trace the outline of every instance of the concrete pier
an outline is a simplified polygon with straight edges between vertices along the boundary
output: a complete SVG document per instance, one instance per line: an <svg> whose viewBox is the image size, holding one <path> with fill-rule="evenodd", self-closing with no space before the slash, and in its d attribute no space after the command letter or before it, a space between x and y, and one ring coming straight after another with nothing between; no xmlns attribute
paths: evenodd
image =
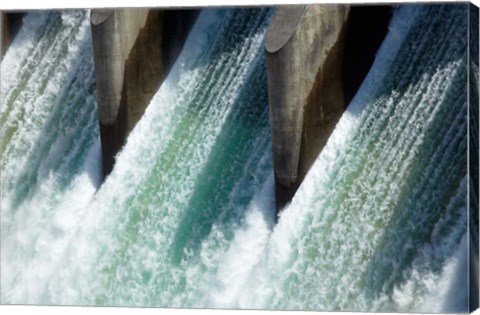
<svg viewBox="0 0 480 315"><path fill-rule="evenodd" d="M91 18L92 36L97 87L97 98L99 114L103 162L103 171L105 176L111 172L116 155L123 146L130 132L143 114L146 108L173 64L181 49L191 27L198 14L198 10L161 10L138 8L128 9L92 9Z"/></svg>
<svg viewBox="0 0 480 315"><path fill-rule="evenodd" d="M316 5L299 5L278 7L267 30L265 42L269 96L270 117L276 188L277 207L279 211L293 196L309 169L328 139L345 108L342 86L342 54L350 7L346 5Z"/></svg>

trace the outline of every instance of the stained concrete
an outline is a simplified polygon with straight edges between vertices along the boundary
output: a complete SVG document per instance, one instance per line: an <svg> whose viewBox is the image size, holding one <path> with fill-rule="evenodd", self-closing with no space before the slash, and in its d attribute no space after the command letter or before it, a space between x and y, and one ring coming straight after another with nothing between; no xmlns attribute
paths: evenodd
<svg viewBox="0 0 480 315"><path fill-rule="evenodd" d="M105 176L111 172L115 161L115 157L123 146L128 135L140 118L173 64L181 49L190 29L198 14L198 10L161 10L142 8L132 8L130 9L98 9L92 10L91 19L93 48L94 53L97 88L97 97L102 147L103 165L103 171Z"/></svg>
<svg viewBox="0 0 480 315"><path fill-rule="evenodd" d="M343 44L349 12L349 5L313 4L315 5L299 5L278 7L267 30L265 43L269 96L270 118L276 189L277 208L281 209L292 197L329 137L345 108L341 76Z"/></svg>

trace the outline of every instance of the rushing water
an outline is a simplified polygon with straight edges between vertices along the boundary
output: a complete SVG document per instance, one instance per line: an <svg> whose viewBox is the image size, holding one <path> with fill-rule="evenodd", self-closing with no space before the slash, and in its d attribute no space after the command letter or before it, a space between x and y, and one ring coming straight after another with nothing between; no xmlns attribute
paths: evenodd
<svg viewBox="0 0 480 315"><path fill-rule="evenodd" d="M274 195L263 37L273 10L266 9L203 10L177 62L128 139L110 176L100 184L101 165L88 11L33 12L24 18L24 25L2 62L1 152L2 191L1 236L1 303L21 303L333 310L434 311L465 311L467 307L467 253L470 235L467 231L467 62L467 5L400 6L396 9L390 29L369 74L295 196L274 226Z"/></svg>

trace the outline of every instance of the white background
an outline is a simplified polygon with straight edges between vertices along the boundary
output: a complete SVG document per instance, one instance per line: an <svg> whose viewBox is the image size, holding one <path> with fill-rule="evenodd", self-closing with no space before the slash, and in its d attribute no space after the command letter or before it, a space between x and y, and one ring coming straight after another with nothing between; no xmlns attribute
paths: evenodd
<svg viewBox="0 0 480 315"><path fill-rule="evenodd" d="M1 0L0 5L0 10L25 9L97 8L102 7L139 7L143 6L148 7L160 6L164 7L173 6L214 6L237 5L288 4L297 3L341 3L345 2L368 3L390 2L383 0L310 0L204 0L162 0L70 0L66 1L44 0ZM94 307L36 306L9 306L1 305L0 310L1 314L26 314L53 315L60 314L77 315L81 314L124 315L151 315L155 314L168 315L298 315L319 314L342 315L353 315L362 313L336 312L317 312L267 311L221 310L202 309L200 310L182 309L138 308ZM473 0L472 2L480 7L480 0ZM420 2L415 0L398 1L394 2ZM480 315L478 310L473 314ZM458 2L451 0L446 0L449 2ZM380 315L385 313L376 313Z"/></svg>

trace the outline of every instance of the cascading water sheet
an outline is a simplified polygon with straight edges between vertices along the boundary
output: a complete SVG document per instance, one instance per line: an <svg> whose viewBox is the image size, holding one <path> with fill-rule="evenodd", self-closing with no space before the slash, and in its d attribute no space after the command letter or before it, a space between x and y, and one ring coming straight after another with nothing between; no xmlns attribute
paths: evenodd
<svg viewBox="0 0 480 315"><path fill-rule="evenodd" d="M340 122L290 204L283 212L263 251L261 260L249 271L246 287L252 288L241 292L231 301L241 308L315 310L372 311L467 311L467 288L457 285L467 282L466 248L467 244L467 134L466 45L467 23L464 18L467 11L467 5L453 6L401 6L393 18L388 36L366 81ZM443 303L432 303L440 298Z"/></svg>
<svg viewBox="0 0 480 315"><path fill-rule="evenodd" d="M59 270L56 263L65 249L71 245L76 222L99 184L100 164L100 153L95 95L95 85L88 15L88 11L66 11L62 12L31 12L24 19L23 26L1 63L1 131L0 147L1 165L1 303L41 303L46 294L48 279Z"/></svg>
<svg viewBox="0 0 480 315"><path fill-rule="evenodd" d="M82 198L88 198L88 204L78 203L75 195L50 190L50 185L30 194L34 197L23 197L24 214L12 206L15 233L6 231L2 241L7 249L2 259L2 302L19 303L182 306L199 305L201 299L196 292L208 285L208 274L213 270L236 225L242 220L244 209L272 169L268 122L268 105L263 53L263 36L271 14L270 9L239 9L235 10L203 10L182 54L118 157L115 169L94 196L90 183L73 183ZM35 207L30 201L51 194L63 197L58 204L50 203L45 208L45 218L35 235L26 225ZM78 162L85 170L81 177L99 160L84 159ZM58 42L70 34L60 27L58 33L50 35ZM51 36L40 32L37 39L44 46ZM54 28L57 24L39 15L46 28ZM94 72L90 54L82 67ZM97 128L84 128L83 132L98 138ZM71 104L71 98L57 100L59 113L64 103ZM86 80L73 70L72 81ZM38 243L55 248L54 255L46 248L39 248ZM64 162L74 164L76 157L66 156ZM10 255L18 245L26 247L14 255ZM71 170L60 169L59 175L72 174ZM9 223L8 210L2 217L2 222ZM83 15L75 21L82 24L86 12L78 13ZM42 128L58 130L45 122ZM44 137L36 140L39 146L44 146ZM46 103L38 103L42 109L49 110ZM63 20L65 14L51 14ZM53 140L62 143L62 138L52 136ZM49 159L39 156L40 164ZM64 91L70 92L70 86L63 86ZM77 40L74 45L82 46L82 42ZM6 177L16 179L16 173ZM37 18L28 15L27 20Z"/></svg>

